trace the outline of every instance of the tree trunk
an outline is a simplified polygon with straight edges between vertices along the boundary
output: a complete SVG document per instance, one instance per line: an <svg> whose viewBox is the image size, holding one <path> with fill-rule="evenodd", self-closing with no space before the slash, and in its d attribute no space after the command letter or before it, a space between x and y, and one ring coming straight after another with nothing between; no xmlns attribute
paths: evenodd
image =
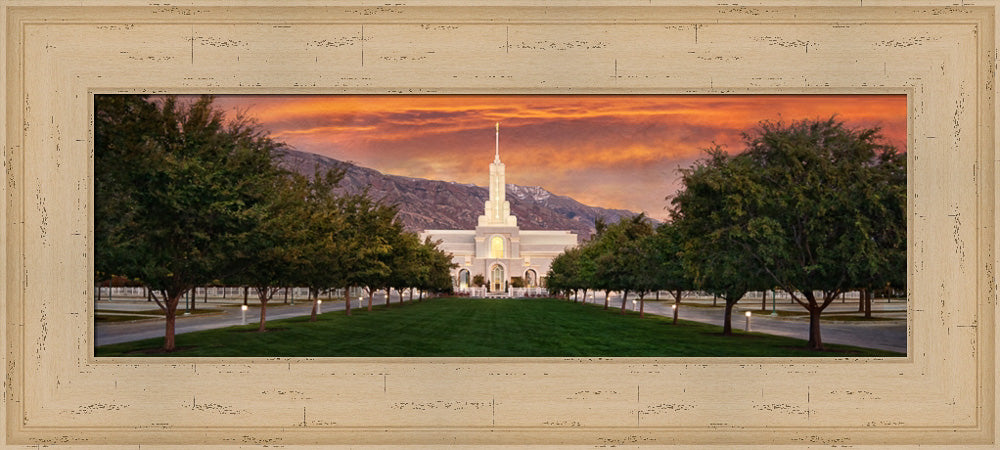
<svg viewBox="0 0 1000 450"><path fill-rule="evenodd" d="M163 349L166 351L171 352L175 350L175 332L176 310L168 309L165 315L166 328L164 345Z"/></svg>
<svg viewBox="0 0 1000 450"><path fill-rule="evenodd" d="M203 299L203 303L207 303L208 299L208 288L207 286L203 289L205 289Z"/></svg>
<svg viewBox="0 0 1000 450"><path fill-rule="evenodd" d="M622 303L620 314L624 315L626 311L627 298L628 294L628 290L624 290L623 292Z"/></svg>
<svg viewBox="0 0 1000 450"><path fill-rule="evenodd" d="M717 306L717 300L718 296L714 294L713 297L713 307Z"/></svg>
<svg viewBox="0 0 1000 450"><path fill-rule="evenodd" d="M347 316L351 316L351 304L350 291L350 287L348 286L349 287L345 287L344 291L345 309L345 315Z"/></svg>
<svg viewBox="0 0 1000 450"><path fill-rule="evenodd" d="M369 292L369 296L367 305L367 309L368 311L372 311L373 305L373 298L375 293L375 289L371 289Z"/></svg>
<svg viewBox="0 0 1000 450"><path fill-rule="evenodd" d="M676 325L678 318L680 303L682 293L681 289L674 292L675 306L673 309L673 324Z"/></svg>
<svg viewBox="0 0 1000 450"><path fill-rule="evenodd" d="M865 294L867 290L866 288L860 288L859 293L858 312L864 312L865 308Z"/></svg>
<svg viewBox="0 0 1000 450"><path fill-rule="evenodd" d="M184 291L182 290L177 290L165 303L166 308L165 315L165 324L166 328L165 333L164 350L170 352L175 351L175 333L176 311L181 296Z"/></svg>
<svg viewBox="0 0 1000 450"><path fill-rule="evenodd" d="M822 307L817 303L813 292L809 290L803 291L803 295L808 302L807 310L810 312L810 328L808 346L810 349L817 350L823 350L820 329L820 316L822 312ZM826 303L824 300L824 307Z"/></svg>
<svg viewBox="0 0 1000 450"><path fill-rule="evenodd" d="M732 336L732 326L731 322L732 316L732 310L735 303L727 300L725 306L724 322L724 326L723 335L728 336Z"/></svg>
<svg viewBox="0 0 1000 450"><path fill-rule="evenodd" d="M248 286L244 286L244 292L243 305L248 305L248 292L249 288Z"/></svg>
<svg viewBox="0 0 1000 450"><path fill-rule="evenodd" d="M262 332L266 331L266 309L267 301L262 299L261 298L260 304L261 308L260 309L260 315L258 332Z"/></svg>
<svg viewBox="0 0 1000 450"><path fill-rule="evenodd" d="M761 311L765 311L767 310L766 303L766 291L762 291L762 298Z"/></svg>
<svg viewBox="0 0 1000 450"><path fill-rule="evenodd" d="M644 299L645 293L640 293L639 297L640 303L640 311L639 309L640 314L640 318L644 318Z"/></svg>
<svg viewBox="0 0 1000 450"><path fill-rule="evenodd" d="M100 303L101 299L103 283L97 283L97 294L96 301Z"/></svg>
<svg viewBox="0 0 1000 450"><path fill-rule="evenodd" d="M260 318L258 332L262 332L266 331L266 310L268 301L271 299L272 293L269 288L257 288L261 308L260 309Z"/></svg>
<svg viewBox="0 0 1000 450"><path fill-rule="evenodd" d="M197 288L193 287L190 292L190 310L195 312L196 308L196 289Z"/></svg>
<svg viewBox="0 0 1000 450"><path fill-rule="evenodd" d="M864 305L864 317L869 319L872 318L872 308L871 310L872 302L872 295L870 291L866 290L865 292Z"/></svg>
<svg viewBox="0 0 1000 450"><path fill-rule="evenodd" d="M414 288L411 287L409 290L409 301L411 301L412 303L413 297L413 292Z"/></svg>
<svg viewBox="0 0 1000 450"><path fill-rule="evenodd" d="M823 348L820 331L820 320L821 310L817 308L809 309L810 317L810 328L809 341L808 345L810 349L817 350L823 350Z"/></svg>
<svg viewBox="0 0 1000 450"><path fill-rule="evenodd" d="M421 290L418 297L418 302L422 302L424 292L425 291Z"/></svg>
<svg viewBox="0 0 1000 450"><path fill-rule="evenodd" d="M309 289L309 293L313 300L312 308L311 311L310 322L314 322L317 320L318 298L319 293L317 289Z"/></svg>
<svg viewBox="0 0 1000 450"><path fill-rule="evenodd" d="M605 290L604 305L604 310L608 310L609 308L609 298L610 292L607 290Z"/></svg>
<svg viewBox="0 0 1000 450"><path fill-rule="evenodd" d="M284 303L286 304L290 303L288 301L288 294L289 288L286 287L284 290Z"/></svg>

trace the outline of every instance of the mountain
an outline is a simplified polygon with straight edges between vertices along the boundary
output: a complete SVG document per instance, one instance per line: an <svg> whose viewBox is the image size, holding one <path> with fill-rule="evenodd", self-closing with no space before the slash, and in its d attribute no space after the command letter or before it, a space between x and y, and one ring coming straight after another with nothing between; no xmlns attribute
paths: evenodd
<svg viewBox="0 0 1000 450"><path fill-rule="evenodd" d="M280 164L286 168L308 176L313 175L317 166L322 170L339 167L347 171L338 189L348 193L359 193L367 186L372 198L399 205L399 216L406 228L415 231L430 229L474 230L479 215L483 214L484 203L488 198L487 188L473 185L384 174L372 169L310 153L286 150L280 158ZM512 214L517 217L519 227L524 230L570 230L578 234L578 239L585 240L595 232L594 221L598 216L610 223L638 214L627 210L603 208L585 205L569 197L554 194L540 187L507 184L506 188ZM489 174L484 164L484 178Z"/></svg>

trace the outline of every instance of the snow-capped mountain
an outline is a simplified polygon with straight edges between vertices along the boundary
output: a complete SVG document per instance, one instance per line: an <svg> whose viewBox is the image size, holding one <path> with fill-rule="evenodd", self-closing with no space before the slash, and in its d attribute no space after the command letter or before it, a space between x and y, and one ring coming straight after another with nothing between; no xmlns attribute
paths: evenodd
<svg viewBox="0 0 1000 450"><path fill-rule="evenodd" d="M368 186L371 197L399 205L399 217L407 228L414 231L429 229L473 229L488 197L487 188L473 185L384 174L375 170L314 154L288 150L281 156L281 164L287 168L311 176L317 166L322 170L341 166L347 172L338 189L355 194ZM603 208L585 205L569 197L554 194L541 187L506 184L507 198L511 205L511 213L517 217L519 228L527 230L572 230L584 241L594 232L594 221L598 216L611 223L638 214L627 210Z"/></svg>

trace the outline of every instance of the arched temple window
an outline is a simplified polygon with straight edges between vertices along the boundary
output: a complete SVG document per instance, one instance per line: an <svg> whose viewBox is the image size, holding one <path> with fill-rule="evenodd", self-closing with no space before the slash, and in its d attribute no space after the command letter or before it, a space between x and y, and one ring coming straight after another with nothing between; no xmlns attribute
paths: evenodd
<svg viewBox="0 0 1000 450"><path fill-rule="evenodd" d="M500 236L494 236L490 242L490 246L491 250L490 252L491 258L504 258L504 238Z"/></svg>
<svg viewBox="0 0 1000 450"><path fill-rule="evenodd" d="M470 283L470 273L467 269L462 269L459 273L459 287L464 289L469 287Z"/></svg>

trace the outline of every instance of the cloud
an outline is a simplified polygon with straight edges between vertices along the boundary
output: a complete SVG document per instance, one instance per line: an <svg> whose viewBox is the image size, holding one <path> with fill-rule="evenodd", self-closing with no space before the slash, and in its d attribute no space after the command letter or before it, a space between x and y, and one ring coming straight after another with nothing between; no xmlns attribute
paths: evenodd
<svg viewBox="0 0 1000 450"><path fill-rule="evenodd" d="M665 197L677 190L677 165L686 166L715 142L734 152L743 149L742 133L764 120L823 119L835 115L850 126L879 127L888 142L906 151L906 98L902 95L644 95L640 96L594 95L393 96L383 95L316 96L219 96L216 104L229 111L243 110L255 117L272 135L298 149L348 161L388 173L485 185L488 181L488 167L494 152L494 122L501 122L500 149L510 183L537 185L597 206L644 210L656 217L664 217Z"/></svg>

